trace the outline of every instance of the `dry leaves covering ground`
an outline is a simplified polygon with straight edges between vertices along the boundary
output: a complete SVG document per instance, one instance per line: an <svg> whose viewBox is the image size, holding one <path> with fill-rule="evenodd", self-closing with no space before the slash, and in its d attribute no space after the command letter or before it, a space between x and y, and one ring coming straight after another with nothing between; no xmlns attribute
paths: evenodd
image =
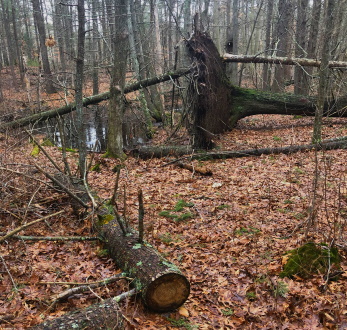
<svg viewBox="0 0 347 330"><path fill-rule="evenodd" d="M208 166L214 174L208 178L171 165L164 166L168 160L162 159L141 160L129 156L120 177L120 187L126 186L128 219L136 226L137 212L137 190L141 187L144 192L146 239L185 273L191 281L191 295L181 311L162 315L148 312L136 298L123 302L120 307L125 317L124 321L129 329L170 329L176 327L194 329L347 329L347 273L343 273L339 280L326 285L323 275L317 275L311 280L279 278L284 252L304 243L305 222L308 217L313 194L312 187L315 165L315 152L304 152L291 155L272 155L221 160L193 161L194 166ZM86 306L128 290L129 285L125 280L73 296L51 309L49 298L69 287L56 282L91 282L107 278L120 271L104 254L101 246L95 242L71 242L29 241L9 239L0 244L0 320L2 329L23 329L72 310ZM37 157L30 156L33 146L22 132L8 132L0 135L0 231L5 233L23 224L61 210L64 213L31 226L19 234L41 236L92 236L92 215L82 221L73 215L66 195L46 185L47 180L32 166L36 163L51 172L56 171L41 152ZM315 227L310 229L309 237L311 241L331 243L332 239L341 247L343 271L347 267L345 250L347 211L346 150L318 152L319 173ZM312 119L275 116L257 116L243 119L236 129L220 137L216 142L221 149L238 149L306 143L310 141ZM89 183L100 196L106 199L111 197L116 175L112 170L118 161L94 155L93 164L101 163L101 171L89 173ZM347 122L342 119L328 119L324 127L324 138L347 135ZM183 211L189 216L184 220L162 216L159 212L168 211L170 215L180 199L188 204ZM61 153L57 147L46 147L47 152L62 166ZM75 167L77 155L70 152L69 161ZM158 132L155 140L161 140L166 132ZM123 200L121 195L117 203L123 208Z"/></svg>

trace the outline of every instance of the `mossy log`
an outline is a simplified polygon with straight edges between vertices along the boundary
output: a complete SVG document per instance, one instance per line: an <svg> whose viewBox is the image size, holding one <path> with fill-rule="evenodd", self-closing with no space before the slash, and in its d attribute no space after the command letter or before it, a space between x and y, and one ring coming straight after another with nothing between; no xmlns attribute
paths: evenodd
<svg viewBox="0 0 347 330"><path fill-rule="evenodd" d="M234 127L240 119L249 116L261 114L299 115L304 116L315 116L317 97L296 95L293 94L273 93L255 90L241 88L234 86L230 86L231 97L229 122L230 128ZM346 109L347 103L347 96L336 98L327 98L325 102L323 116L332 117L347 117L347 113Z"/></svg>
<svg viewBox="0 0 347 330"><path fill-rule="evenodd" d="M142 146L139 148L135 150L133 150L133 154L138 156L142 159L160 158L163 157L169 156L173 157L177 157L193 153L193 149L190 145L184 146L164 145L162 146Z"/></svg>
<svg viewBox="0 0 347 330"><path fill-rule="evenodd" d="M132 290L119 296L105 300L101 303L95 304L86 308L67 313L57 318L50 320L48 320L38 325L30 328L34 330L50 330L73 329L81 330L108 329L124 329L124 320L121 312L119 308L119 302L136 293L136 289Z"/></svg>
<svg viewBox="0 0 347 330"><path fill-rule="evenodd" d="M187 279L176 266L161 256L157 250L147 243L140 244L138 232L128 227L122 221L116 217L111 206L106 203L102 203L97 209L98 221L95 226L99 234L104 240L105 247L109 252L110 257L116 262L117 266L134 279L134 284L138 291L141 291L141 295L145 304L150 310L158 312L164 312L173 310L183 304L188 297L190 290L190 284ZM85 199L89 196L84 187L77 180L73 180L73 185L66 176L60 174L53 176L57 179L66 187L78 194L79 198L85 203ZM78 206L74 200L71 201L76 213L81 213L76 210ZM92 194L95 201L100 202L98 196L93 192ZM125 228L127 232L125 236L123 232ZM81 204L80 208L84 209Z"/></svg>

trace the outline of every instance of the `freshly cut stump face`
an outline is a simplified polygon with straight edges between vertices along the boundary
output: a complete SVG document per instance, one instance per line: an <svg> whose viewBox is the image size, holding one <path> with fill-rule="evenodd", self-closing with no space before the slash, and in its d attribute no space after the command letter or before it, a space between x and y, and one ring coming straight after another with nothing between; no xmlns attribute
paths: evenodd
<svg viewBox="0 0 347 330"><path fill-rule="evenodd" d="M164 312L171 311L181 306L185 302L189 295L190 291L190 285L187 279L182 275L175 273L170 273L161 276L154 281L150 284L145 295L144 300L147 306L151 309L158 312Z"/></svg>

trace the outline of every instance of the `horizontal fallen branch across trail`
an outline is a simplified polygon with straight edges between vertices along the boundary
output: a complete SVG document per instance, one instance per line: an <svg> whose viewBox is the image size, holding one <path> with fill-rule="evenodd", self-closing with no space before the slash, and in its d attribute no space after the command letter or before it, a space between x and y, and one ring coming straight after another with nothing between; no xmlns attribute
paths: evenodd
<svg viewBox="0 0 347 330"><path fill-rule="evenodd" d="M268 57L255 55L235 55L227 53L223 55L223 61L226 62L249 63L264 63L273 64L290 65L307 66L316 67L320 67L321 61L316 59L300 58L276 57L277 56L272 57ZM330 61L328 67L336 69L347 68L347 62L337 61Z"/></svg>
<svg viewBox="0 0 347 330"><path fill-rule="evenodd" d="M343 149L347 149L347 136L339 139L324 141L318 144L311 144L305 145L291 146L276 148L266 148L252 149L237 151L229 151L209 152L191 155L184 158L197 159L201 160L216 159L237 158L253 156L257 156L275 154L290 154L302 151L311 151L315 149L320 150L328 150ZM183 160L181 158L176 161Z"/></svg>
<svg viewBox="0 0 347 330"><path fill-rule="evenodd" d="M55 236L57 237L51 236L28 236L14 235L10 237L14 239L33 241L93 241L100 240L100 238L98 237L91 237L71 236L66 237L64 236ZM0 236L1 236L5 235L4 233L0 233ZM1 241L1 237L0 237L0 241Z"/></svg>
<svg viewBox="0 0 347 330"><path fill-rule="evenodd" d="M27 117L18 119L7 123L0 124L0 130L5 130L3 129L9 128L25 126L32 124L69 113L75 110L77 105L73 102L59 108L54 109L46 111L31 115ZM179 77L189 73L192 70L188 69L181 69L174 72L167 73L157 77L147 79L125 86L124 91L125 94L153 85L163 82L176 79ZM110 95L109 91L103 93L85 98L83 100L83 106L97 104L105 100L109 99Z"/></svg>

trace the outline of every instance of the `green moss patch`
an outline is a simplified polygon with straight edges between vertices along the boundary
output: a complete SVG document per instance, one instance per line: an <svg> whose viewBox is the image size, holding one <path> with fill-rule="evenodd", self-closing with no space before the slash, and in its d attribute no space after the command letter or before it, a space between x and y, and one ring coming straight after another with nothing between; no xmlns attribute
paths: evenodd
<svg viewBox="0 0 347 330"><path fill-rule="evenodd" d="M325 274L328 270L339 268L340 258L338 251L336 247L329 248L326 244L321 243L317 244L313 242L309 242L298 248L288 252L289 258L285 265L283 270L280 274L281 278L287 277L292 278L290 277L298 276L302 278L307 279L311 277L315 274Z"/></svg>
<svg viewBox="0 0 347 330"><path fill-rule="evenodd" d="M173 210L165 210L160 212L159 215L164 217L173 219L174 221L179 222L187 220L194 217L194 214L188 211L187 213L186 208L189 208L194 206L194 204L192 203L188 203L182 199L179 199L176 204Z"/></svg>

